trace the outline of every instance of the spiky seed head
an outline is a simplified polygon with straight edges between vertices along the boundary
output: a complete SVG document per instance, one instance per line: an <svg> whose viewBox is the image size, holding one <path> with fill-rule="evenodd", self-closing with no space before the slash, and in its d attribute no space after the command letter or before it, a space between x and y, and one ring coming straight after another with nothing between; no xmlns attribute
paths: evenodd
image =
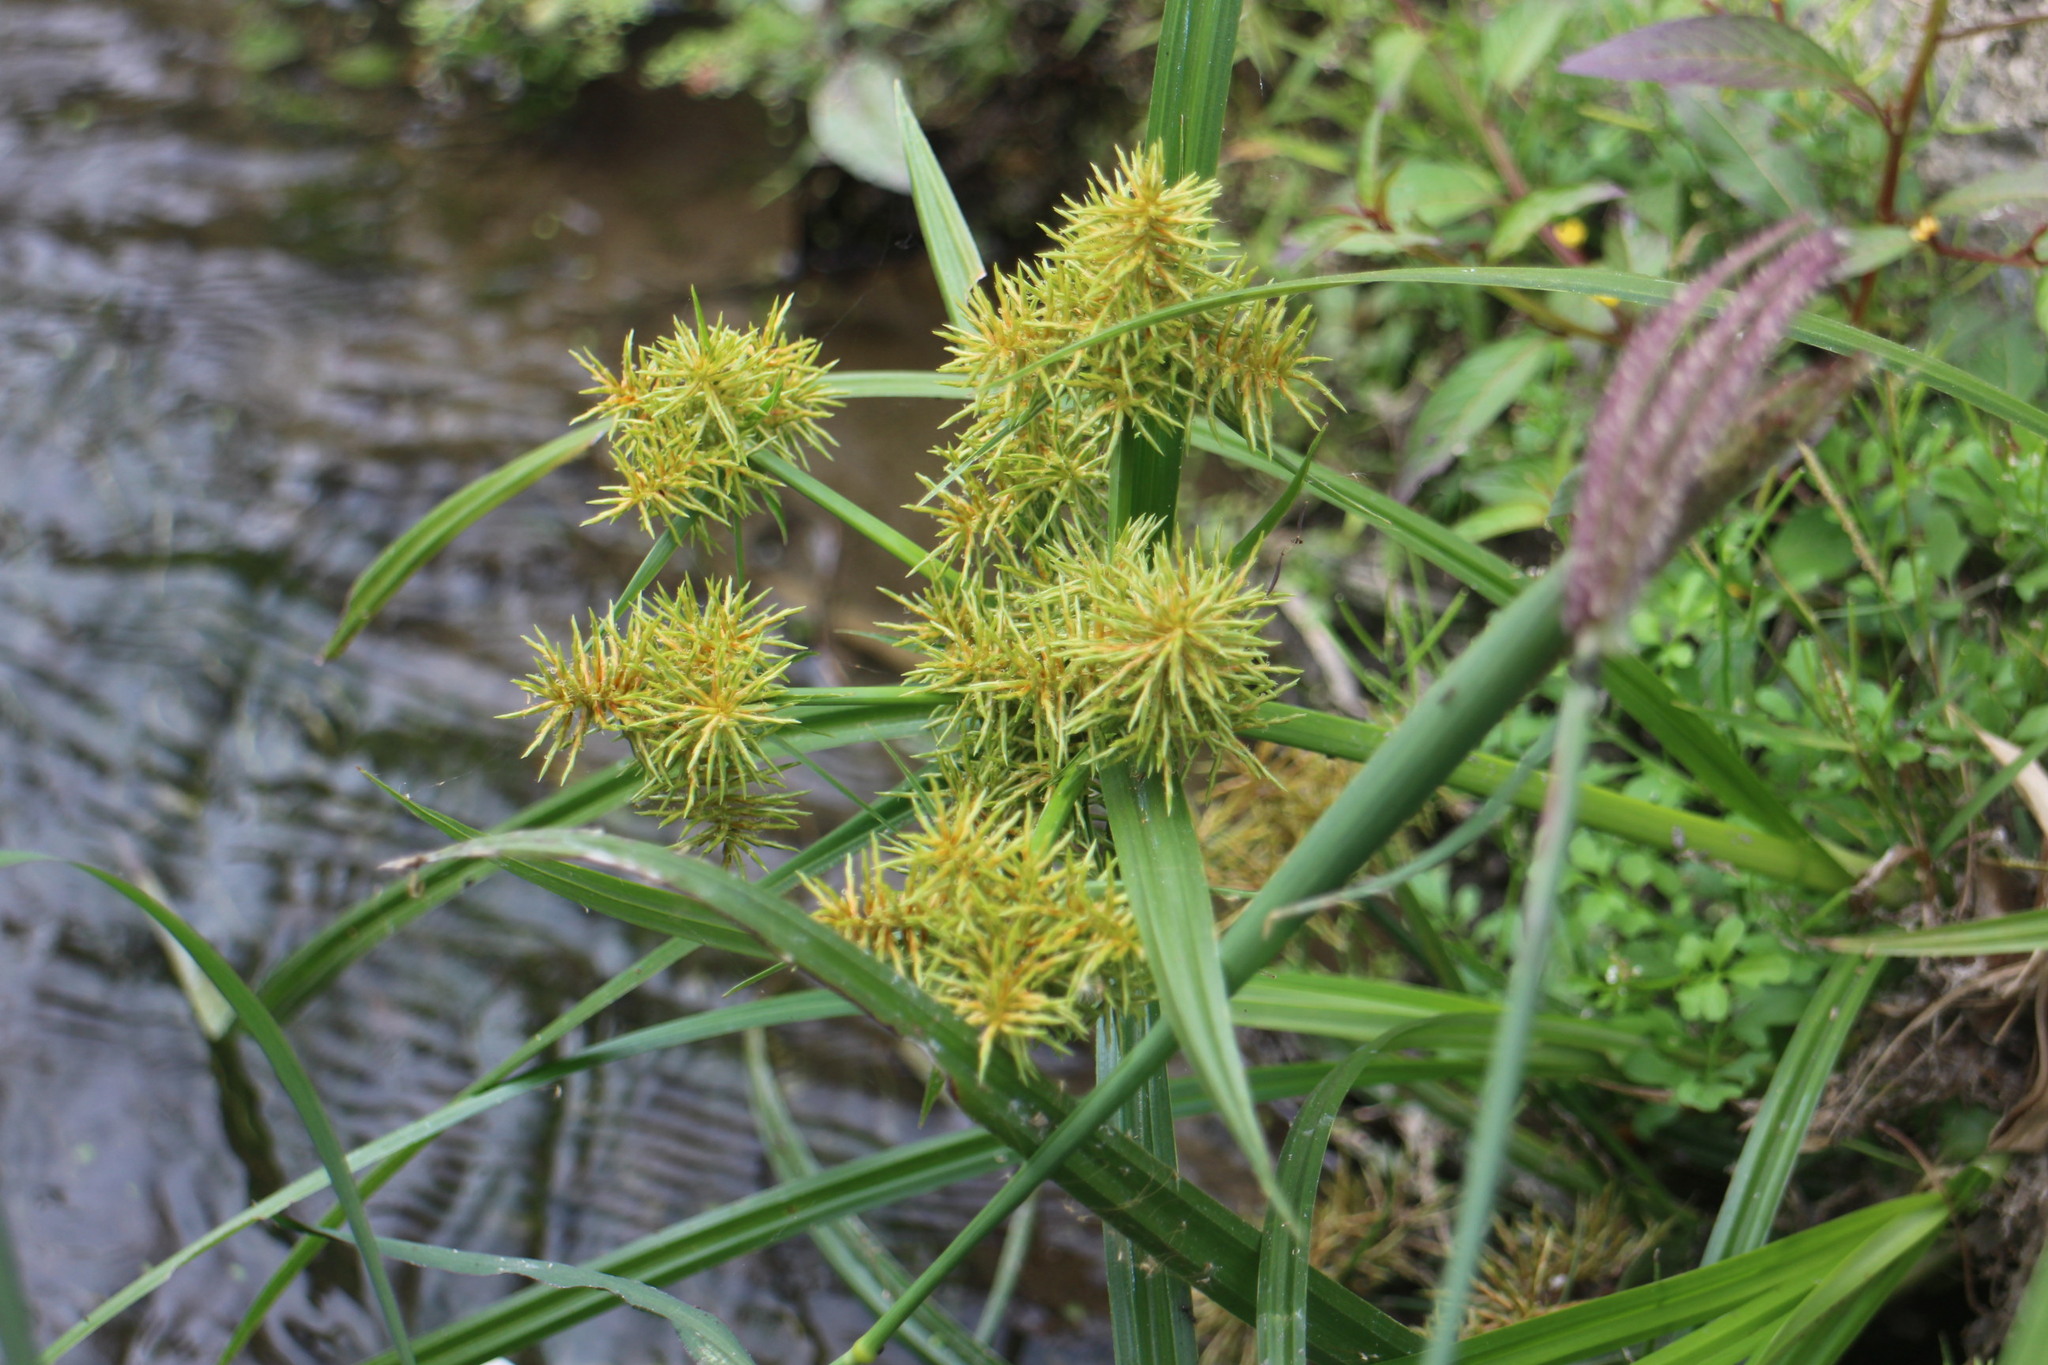
<svg viewBox="0 0 2048 1365"><path fill-rule="evenodd" d="M1080 1037L1101 1008L1127 1008L1143 997L1146 982L1140 938L1121 890L1092 863L1091 851L1064 842L1039 846L1018 812L1000 810L994 801L971 797L920 810L917 829L881 839L848 865L843 888L806 882L818 902L817 919L903 973L978 1032L983 1066L998 1046L1021 1056L1039 1042L1062 1047Z"/></svg>
<svg viewBox="0 0 2048 1365"><path fill-rule="evenodd" d="M677 320L674 334L637 349L629 335L616 375L587 352L577 357L597 382L587 392L598 400L587 415L611 418L610 451L621 482L607 488L594 522L634 513L651 536L657 520L690 519L730 524L771 501L776 481L753 464L753 456L765 450L804 465L810 452L826 453L830 439L820 424L840 402L825 389L830 364L820 363L817 341L781 335L790 300L777 302L762 325L742 330L698 317L693 326Z"/></svg>
<svg viewBox="0 0 2048 1365"><path fill-rule="evenodd" d="M1826 283L1842 255L1833 233L1811 231L1803 218L1767 230L1714 265L1636 332L1618 360L1588 437L1584 482L1574 518L1573 548L1563 621L1587 655L1603 647L1605 636L1622 625L1647 582L1669 558L1689 517L1697 517L1697 491L1710 480L1713 453L1730 443L1732 424L1744 413L1763 369L1801 307ZM1749 272L1711 321L1706 308L1715 293Z"/></svg>
<svg viewBox="0 0 2048 1365"><path fill-rule="evenodd" d="M1156 524L1141 518L1126 528L1111 548L1083 542L1056 555L1035 604L1062 623L1062 632L1050 642L1052 655L1071 664L1077 695L1066 722L1073 745L1096 763L1126 758L1151 771L1178 775L1204 750L1250 758L1236 734L1278 691L1293 671L1272 661L1263 631L1278 598L1248 582L1245 571L1212 547L1161 539Z"/></svg>

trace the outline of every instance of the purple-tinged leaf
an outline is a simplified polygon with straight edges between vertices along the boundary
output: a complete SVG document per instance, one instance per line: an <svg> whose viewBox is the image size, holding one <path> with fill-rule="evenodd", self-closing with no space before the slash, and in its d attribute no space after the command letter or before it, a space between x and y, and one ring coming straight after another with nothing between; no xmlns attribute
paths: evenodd
<svg viewBox="0 0 2048 1365"><path fill-rule="evenodd" d="M1644 80L1666 85L1686 84L1745 89L1774 89L1816 87L1857 90L1855 80L1832 54L1796 29L1770 19L1750 16L1716 15L1655 24L1636 29L1566 59L1559 68L1564 74L1620 80Z"/></svg>

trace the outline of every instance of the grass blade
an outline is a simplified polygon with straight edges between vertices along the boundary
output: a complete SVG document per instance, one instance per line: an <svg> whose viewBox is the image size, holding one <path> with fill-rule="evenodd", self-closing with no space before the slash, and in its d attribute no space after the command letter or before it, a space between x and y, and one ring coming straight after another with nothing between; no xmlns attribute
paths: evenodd
<svg viewBox="0 0 2048 1365"><path fill-rule="evenodd" d="M1699 1326L1774 1294L1810 1292L1876 1231L1899 1219L1943 1208L1941 1194L1926 1193L1886 1202L1822 1224L1748 1254L1468 1338L1461 1342L1457 1365L1579 1365L1668 1334ZM1420 1355L1404 1357L1384 1365L1423 1365Z"/></svg>
<svg viewBox="0 0 2048 1365"><path fill-rule="evenodd" d="M1163 13L1148 110L1146 140L1162 145L1168 183L1190 175L1209 179L1217 173L1238 28L1239 0L1168 0Z"/></svg>
<svg viewBox="0 0 2048 1365"><path fill-rule="evenodd" d="M818 478L789 461L764 449L755 451L751 457L753 462L792 489L798 492L916 572L936 581L949 582L956 576L953 570L933 559L928 551L851 499L842 495Z"/></svg>
<svg viewBox="0 0 2048 1365"><path fill-rule="evenodd" d="M636 1280L591 1271L553 1261L463 1251L380 1237L375 1244L381 1254L419 1267L472 1276L516 1275L561 1289L587 1289L605 1293L669 1323L690 1355L701 1365L754 1365L753 1359L724 1324L710 1314ZM336 1230L310 1228L300 1223L299 1228L310 1235L354 1245L356 1240Z"/></svg>
<svg viewBox="0 0 2048 1365"><path fill-rule="evenodd" d="M1987 781L1980 786L1942 829L1928 849L1932 856L1946 852L1993 799L2006 790L2033 764L2048 752L2048 735L2015 754Z"/></svg>
<svg viewBox="0 0 2048 1365"><path fill-rule="evenodd" d="M912 196L924 242L949 319L956 327L965 324L965 300L986 272L971 233L951 187L917 121L899 81L894 90L899 135L910 174Z"/></svg>
<svg viewBox="0 0 2048 1365"><path fill-rule="evenodd" d="M1217 952L1214 914L1191 809L1185 794L1174 800L1159 776L1134 777L1126 763L1105 767L1097 776L1123 880L1145 946L1146 958L1163 1014L1270 1201L1278 1197L1272 1160L1255 1114L1231 1020L1229 996Z"/></svg>
<svg viewBox="0 0 2048 1365"><path fill-rule="evenodd" d="M1232 549L1227 561L1234 567L1242 567L1254 558L1260 547L1299 498L1315 464L1315 455L1325 432L1319 431L1307 450L1300 458L1294 473L1288 480L1281 494Z"/></svg>
<svg viewBox="0 0 2048 1365"><path fill-rule="evenodd" d="M281 1020L288 1020L346 968L416 918L494 872L490 866L476 865L429 868L416 881L397 882L348 910L291 953L264 977L257 989L267 1008ZM525 808L494 828L494 832L523 828L586 823L627 803L641 783L634 766L622 762Z"/></svg>
<svg viewBox="0 0 2048 1365"><path fill-rule="evenodd" d="M1576 827L1576 795L1600 694L1594 683L1576 675L1568 685L1558 712L1553 775L1524 886L1520 938L1481 1093L1478 1118L1467 1149L1451 1254L1438 1282L1427 1365L1449 1365L1457 1356L1464 1315L1494 1214L1495 1203L1522 1094L1529 1043L1543 991L1558 888L1568 861L1568 845Z"/></svg>
<svg viewBox="0 0 2048 1365"><path fill-rule="evenodd" d="M413 575L477 520L587 449L607 430L605 423L588 423L574 428L457 490L379 554L352 585L338 626L321 651L322 661L335 659Z"/></svg>
<svg viewBox="0 0 2048 1365"><path fill-rule="evenodd" d="M1001 1327L1028 1257L1036 1230L1038 1205L1036 1200L1025 1202L1011 1217L989 1292L974 1330L975 1339L985 1344L992 1344Z"/></svg>
<svg viewBox="0 0 2048 1365"><path fill-rule="evenodd" d="M756 1028L746 1032L744 1045L750 1104L774 1178L785 1183L816 1175L821 1168L797 1127L769 1061L765 1032ZM810 1238L836 1274L873 1312L879 1313L903 1291L910 1278L859 1218L849 1216L816 1224L808 1230ZM1000 1359L948 1312L927 1301L905 1326L905 1342L931 1365L1001 1365Z"/></svg>
<svg viewBox="0 0 2048 1365"><path fill-rule="evenodd" d="M801 1233L815 1221L891 1204L998 1168L1012 1159L992 1137L978 1131L907 1143L768 1190L698 1216L600 1258L591 1268L652 1283L669 1283ZM420 1339L421 1361L430 1365L475 1365L523 1348L605 1310L611 1302L600 1295L537 1288L515 1295ZM1274 1098L1305 1092L1323 1067L1270 1068L1261 1073L1262 1093ZM1176 1113L1204 1113L1205 1097L1175 1083Z"/></svg>
<svg viewBox="0 0 2048 1365"><path fill-rule="evenodd" d="M1580 824L1658 850L1683 849L1823 894L1843 890L1852 876L1833 856L1804 835L1797 841L1734 826L1726 822L1617 793L1597 786L1580 787ZM1241 731L1242 738L1280 743L1337 758L1365 761L1377 751L1389 732L1384 727L1347 717L1274 703L1260 709L1261 725ZM1517 787L1517 763L1476 752L1458 763L1444 785L1486 798L1511 788L1510 802L1523 809L1540 810L1550 785L1547 775L1538 774Z"/></svg>
<svg viewBox="0 0 2048 1365"><path fill-rule="evenodd" d="M29 1303L20 1274L4 1200L4 1185L0 1185L0 1360L7 1365L37 1365L38 1357L31 1333Z"/></svg>
<svg viewBox="0 0 2048 1365"><path fill-rule="evenodd" d="M825 991L793 993L705 1012L620 1036L553 1063L527 1071L465 1098L460 1098L347 1154L348 1169L361 1172L389 1159L408 1157L427 1140L522 1095L554 1088L568 1077L594 1067L657 1050L730 1034L748 1028L848 1016L855 1012L850 1005ZM43 1358L50 1365L171 1278L180 1268L242 1231L273 1218L331 1185L324 1169L300 1177L195 1239L112 1295L54 1343Z"/></svg>
<svg viewBox="0 0 2048 1365"><path fill-rule="evenodd" d="M1093 1122L1070 1131L1064 1144L1055 1148L1043 1137L1072 1112L1071 1102L998 1049L982 1061L977 1033L891 970L787 902L704 863L656 846L594 833L536 830L504 834L443 850L432 858L577 858L663 883L710 904L759 936L779 955L852 999L885 1026L920 1043L947 1074L961 1108L1011 1150L1030 1153L1041 1174L983 1210L955 1243L971 1247L1002 1222L1028 1191L1057 1170L1068 1192L1123 1230L1173 1274L1212 1277L1204 1286L1229 1312L1250 1316L1256 1270L1256 1232L1201 1191L1179 1180L1137 1145ZM1405 1329L1325 1277L1317 1277L1310 1339L1317 1358L1335 1365L1357 1349L1404 1349L1413 1338ZM941 1257L891 1309L890 1329L958 1260ZM1143 1048L1162 1035L1171 1051L1171 1033L1163 1024L1148 1034ZM860 1349L879 1351L879 1341Z"/></svg>
<svg viewBox="0 0 2048 1365"><path fill-rule="evenodd" d="M1999 1358L1999 1365L2033 1365L2048 1358L2048 1256L2038 1259L2032 1271Z"/></svg>
<svg viewBox="0 0 2048 1365"><path fill-rule="evenodd" d="M1750 1358L1776 1330L1778 1323L1805 1297L1806 1287L1761 1296L1722 1315L1707 1324L1634 1363L1638 1365L1739 1365Z"/></svg>
<svg viewBox="0 0 2048 1365"><path fill-rule="evenodd" d="M1753 1360L1753 1365L1830 1365L1853 1341L1871 1317L1949 1223L1950 1213L1945 1206L1918 1209L1889 1220L1857 1247L1797 1307Z"/></svg>
<svg viewBox="0 0 2048 1365"><path fill-rule="evenodd" d="M1849 1034L1883 968L1875 961L1840 957L1814 993L1776 1069L1736 1165L1702 1258L1703 1266L1765 1245L1819 1101Z"/></svg>
<svg viewBox="0 0 2048 1365"><path fill-rule="evenodd" d="M1427 1020L1431 1026L1408 1038L1404 1046L1441 1049L1486 1048L1504 1007L1494 1001L1397 982L1301 972L1265 973L1239 990L1232 1000L1233 1018L1238 1025L1341 1039L1358 1043L1378 1041L1393 1031L1409 1029ZM1640 1032L1590 1019L1538 1014L1525 1030L1533 1042L1574 1051L1605 1075L1599 1061L1603 1056L1622 1057L1650 1041Z"/></svg>
<svg viewBox="0 0 2048 1365"><path fill-rule="evenodd" d="M1260 1365L1306 1365L1309 1273L1308 1235L1328 1141L1338 1110L1381 1049L1374 1042L1356 1050L1328 1074L1308 1096L1297 1115L1281 1150L1277 1179L1286 1208L1276 1205L1269 1211L1262 1239L1255 1324L1256 1357Z"/></svg>
<svg viewBox="0 0 2048 1365"><path fill-rule="evenodd" d="M1017 370L1007 382L1014 382L1039 369L1061 363L1083 349L1107 339L1195 313L1347 286L1405 283L1490 288L1510 288L1611 297L1621 301L1650 305L1669 304L1681 286L1672 282L1623 272L1588 268L1495 267L1404 267L1384 270L1330 274L1227 291L1159 309L1068 344ZM1840 355L1868 354L1880 367L1927 386L2025 430L2048 436L2048 413L1966 371L1914 349L1808 311L1788 328L1791 338ZM1718 301L1709 301L1707 312L1718 308Z"/></svg>
<svg viewBox="0 0 2048 1365"><path fill-rule="evenodd" d="M631 610L631 605L655 579L670 561L683 541L674 522L664 525L662 533L655 541L619 596L613 607L614 619L623 620Z"/></svg>
<svg viewBox="0 0 2048 1365"><path fill-rule="evenodd" d="M1835 952L1885 957L1966 957L2035 952L2048 948L2048 910L2032 910L1990 919L1915 930L1829 938L1820 941Z"/></svg>
<svg viewBox="0 0 2048 1365"><path fill-rule="evenodd" d="M0 851L0 867L36 862L60 863L86 873L122 896L176 941L235 1011L239 1023L266 1056L316 1150L360 1246L375 1247L374 1235L343 1149L316 1091L273 1015L213 946L169 908L126 880L89 865L13 851ZM375 1297L401 1365L413 1365L411 1345L382 1259L371 1250L361 1256Z"/></svg>
<svg viewBox="0 0 2048 1365"><path fill-rule="evenodd" d="M929 371L842 371L834 370L822 382L820 392L842 398L932 398L959 402L971 397L972 391L958 379Z"/></svg>
<svg viewBox="0 0 2048 1365"><path fill-rule="evenodd" d="M1105 1275L1110 1309L1114 1365L1194 1365L1197 1355L1193 1332L1192 1303L1189 1285L1154 1265L1120 1230L1104 1226ZM1164 1164L1177 1170L1170 1088L1163 1073L1153 1076L1116 1118L1117 1126ZM1111 1073L1122 1059L1126 1036L1140 1036L1147 1022L1135 1016L1108 1014L1097 1024L1097 1075Z"/></svg>

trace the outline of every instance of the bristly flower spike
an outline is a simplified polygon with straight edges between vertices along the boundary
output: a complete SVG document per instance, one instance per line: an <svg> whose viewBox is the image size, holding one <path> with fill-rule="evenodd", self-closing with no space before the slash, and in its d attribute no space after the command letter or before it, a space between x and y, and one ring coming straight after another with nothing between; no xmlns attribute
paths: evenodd
<svg viewBox="0 0 2048 1365"><path fill-rule="evenodd" d="M1828 280L1842 257L1836 236L1797 218L1771 229L1738 248L1687 287L1634 335L1618 362L1589 435L1564 606L1564 624L1586 655L1598 651L1607 635L1622 624L1649 580L1661 568L1695 520L1700 487L1728 482L1715 469L1716 452L1742 445L1740 426L1757 414L1752 402L1764 365L1784 338L1794 317ZM1703 322L1711 296L1755 266L1711 320Z"/></svg>

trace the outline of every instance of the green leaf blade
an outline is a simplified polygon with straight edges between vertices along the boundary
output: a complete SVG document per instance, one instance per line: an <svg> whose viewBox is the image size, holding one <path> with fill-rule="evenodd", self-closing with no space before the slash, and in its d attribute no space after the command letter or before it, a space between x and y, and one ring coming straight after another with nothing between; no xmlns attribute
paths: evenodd
<svg viewBox="0 0 2048 1365"><path fill-rule="evenodd" d="M1269 1196L1275 1190L1272 1160L1257 1120L1231 1019L1229 993L1218 956L1214 914L1192 811L1185 794L1171 800L1165 782L1156 776L1135 777L1125 763L1103 768L1098 778L1126 889L1145 947L1161 1009L1222 1118Z"/></svg>
<svg viewBox="0 0 2048 1365"><path fill-rule="evenodd" d="M895 112L910 182L910 189L924 242L949 319L957 327L965 324L967 298L986 272L971 232L952 189L898 81L895 90Z"/></svg>
<svg viewBox="0 0 2048 1365"><path fill-rule="evenodd" d="M382 552L356 579L346 600L340 622L320 653L323 661L335 659L413 575L479 519L580 454L606 432L605 423L590 423L574 428L468 484L444 500Z"/></svg>

